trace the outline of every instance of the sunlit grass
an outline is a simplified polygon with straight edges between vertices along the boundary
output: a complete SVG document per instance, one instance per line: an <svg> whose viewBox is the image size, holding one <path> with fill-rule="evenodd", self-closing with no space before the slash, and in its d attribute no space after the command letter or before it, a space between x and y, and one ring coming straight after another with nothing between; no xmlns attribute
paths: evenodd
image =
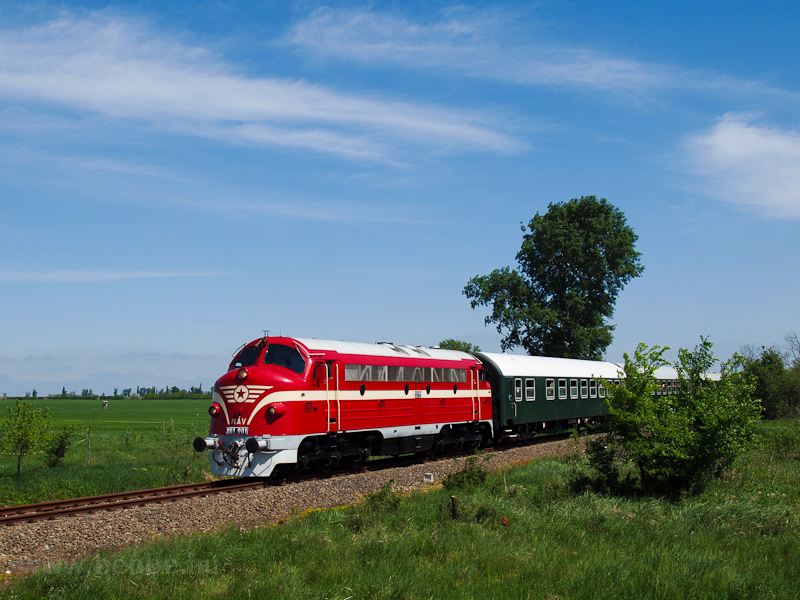
<svg viewBox="0 0 800 600"><path fill-rule="evenodd" d="M5 596L172 598L380 598L571 598L630 599L800 598L800 518L796 509L800 501L800 462L791 451L776 452L770 438L781 425L767 427L761 448L741 458L725 479L714 482L702 495L675 500L613 498L591 494L571 495L569 483L576 462L549 458L490 476L477 489L444 488L401 496L386 488L355 507L308 511L278 525L268 525L249 531L231 530L160 541L119 552L105 552L80 563L39 573L2 591ZM457 497L455 514L450 495Z"/></svg>

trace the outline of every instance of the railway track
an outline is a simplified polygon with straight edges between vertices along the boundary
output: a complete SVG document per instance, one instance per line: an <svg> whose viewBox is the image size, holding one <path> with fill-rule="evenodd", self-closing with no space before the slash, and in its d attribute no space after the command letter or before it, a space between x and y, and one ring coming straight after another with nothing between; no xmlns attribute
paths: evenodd
<svg viewBox="0 0 800 600"><path fill-rule="evenodd" d="M188 498L224 492L231 492L273 485L275 483L253 478L240 478L236 479L181 485L80 498L0 508L0 525L11 525L42 520L50 520L68 516L127 508L149 504L170 502Z"/></svg>
<svg viewBox="0 0 800 600"><path fill-rule="evenodd" d="M188 498L206 496L223 492L227 493L317 479L327 478L351 474L355 472L377 471L423 463L428 461L469 456L471 451L432 458L416 455L378 459L358 468L339 468L326 472L312 472L278 478L263 479L248 477L188 484L56 501L0 508L0 526L55 519L82 514L117 510L150 504L172 502ZM501 451L516 446L540 443L568 438L568 434L556 435L511 445L491 446L484 450L488 452Z"/></svg>

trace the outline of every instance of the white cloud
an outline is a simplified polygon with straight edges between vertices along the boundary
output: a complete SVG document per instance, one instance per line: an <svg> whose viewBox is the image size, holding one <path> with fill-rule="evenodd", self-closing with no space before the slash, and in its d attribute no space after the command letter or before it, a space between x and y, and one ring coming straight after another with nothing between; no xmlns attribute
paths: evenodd
<svg viewBox="0 0 800 600"><path fill-rule="evenodd" d="M344 94L298 80L257 77L242 75L203 48L189 46L149 31L143 23L95 14L81 21L67 17L25 30L0 30L0 97L13 102L33 102L126 119L140 119L171 129L213 136L227 141L300 147L361 159L384 160L388 145L403 141L438 147L513 152L524 147L520 142L496 130L482 115L408 103L383 101Z"/></svg>
<svg viewBox="0 0 800 600"><path fill-rule="evenodd" d="M707 195L724 202L729 202L758 212L769 218L788 219L800 219L800 131L752 124L753 115L727 114L713 127L708 130L688 137L686 147L692 172L706 179L703 188Z"/></svg>
<svg viewBox="0 0 800 600"><path fill-rule="evenodd" d="M15 271L5 270L0 272L0 282L40 282L63 283L98 283L136 279L171 278L215 277L221 274L209 272L163 271L101 271L79 270L29 271Z"/></svg>
<svg viewBox="0 0 800 600"><path fill-rule="evenodd" d="M477 77L499 80L524 85L576 86L638 94L649 88L664 85L676 75L671 69L619 58L587 48L532 41L530 31L517 36L516 15L492 11L463 11L435 22L420 24L387 14L361 10L336 10L321 7L293 29L289 41L320 54L339 56L362 62L383 62L433 67L445 67Z"/></svg>

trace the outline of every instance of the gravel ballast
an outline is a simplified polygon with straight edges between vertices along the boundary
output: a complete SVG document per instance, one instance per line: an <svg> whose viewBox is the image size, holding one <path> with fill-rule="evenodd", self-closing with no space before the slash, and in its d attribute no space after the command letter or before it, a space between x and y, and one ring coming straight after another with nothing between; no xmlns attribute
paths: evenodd
<svg viewBox="0 0 800 600"><path fill-rule="evenodd" d="M278 486L185 499L179 501L4 527L0 527L0 573L11 575L36 569L63 560L73 560L101 549L127 546L170 535L184 535L234 526L245 528L278 521L312 508L326 508L357 503L365 494L379 490L385 482L394 479L395 489L410 490L431 485L424 481L426 473L432 475L434 483L440 481L463 461L445 458L416 465L341 476ZM531 460L538 457L564 454L568 449L569 441L554 441L493 452L487 464L491 470Z"/></svg>

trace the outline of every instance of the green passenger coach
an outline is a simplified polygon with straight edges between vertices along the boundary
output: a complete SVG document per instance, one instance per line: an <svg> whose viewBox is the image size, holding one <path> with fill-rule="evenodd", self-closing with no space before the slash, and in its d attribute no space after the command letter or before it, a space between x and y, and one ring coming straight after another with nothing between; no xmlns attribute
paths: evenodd
<svg viewBox="0 0 800 600"><path fill-rule="evenodd" d="M486 371L491 385L494 409L493 418L496 438L513 438L524 439L540 433L559 429L572 424L594 420L608 414L605 389L600 379L619 385L623 370L621 366L614 363L532 356L489 353L475 353Z"/></svg>

